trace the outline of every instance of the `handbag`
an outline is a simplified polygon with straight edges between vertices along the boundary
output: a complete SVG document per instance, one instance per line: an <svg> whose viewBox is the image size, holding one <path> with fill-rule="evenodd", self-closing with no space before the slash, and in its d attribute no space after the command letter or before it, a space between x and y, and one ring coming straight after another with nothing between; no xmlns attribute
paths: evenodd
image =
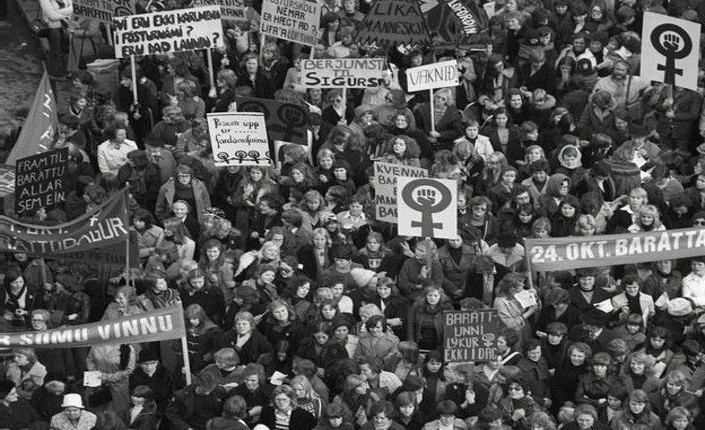
<svg viewBox="0 0 705 430"><path fill-rule="evenodd" d="M112 400L112 394L109 387L102 384L97 390L90 393L88 397L88 406L93 408L98 407L104 405L108 403Z"/></svg>
<svg viewBox="0 0 705 430"><path fill-rule="evenodd" d="M30 26L31 31L40 38L44 38L48 37L49 32L49 28L45 22L38 16L32 22Z"/></svg>

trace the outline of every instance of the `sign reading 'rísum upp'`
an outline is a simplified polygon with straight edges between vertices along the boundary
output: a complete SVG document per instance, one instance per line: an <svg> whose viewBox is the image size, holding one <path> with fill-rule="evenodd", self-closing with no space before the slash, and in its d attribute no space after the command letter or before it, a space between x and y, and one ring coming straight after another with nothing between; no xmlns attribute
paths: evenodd
<svg viewBox="0 0 705 430"><path fill-rule="evenodd" d="M265 118L264 113L225 112L208 114L207 118L211 140L212 151L216 167L248 165L267 165L271 164Z"/></svg>
<svg viewBox="0 0 705 430"><path fill-rule="evenodd" d="M116 58L123 58L131 56L162 54L211 48L222 42L223 38L220 7L214 6L184 9L118 17L112 19L115 25L114 40Z"/></svg>

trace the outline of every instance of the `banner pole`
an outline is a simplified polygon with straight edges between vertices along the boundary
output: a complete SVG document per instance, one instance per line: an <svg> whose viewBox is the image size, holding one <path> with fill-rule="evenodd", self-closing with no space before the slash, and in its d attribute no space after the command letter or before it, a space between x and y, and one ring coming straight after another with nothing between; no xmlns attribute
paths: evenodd
<svg viewBox="0 0 705 430"><path fill-rule="evenodd" d="M42 289L44 289L44 287L47 282L47 277L45 259L40 257L39 261L40 265L40 273L41 277Z"/></svg>
<svg viewBox="0 0 705 430"><path fill-rule="evenodd" d="M429 89L430 100L429 101L430 110L431 126L431 131L433 132L437 131L435 129L435 119L434 104L434 100L433 89Z"/></svg>
<svg viewBox="0 0 705 430"><path fill-rule="evenodd" d="M432 251L432 242L431 238L427 237L425 240L426 244L426 256L427 276L427 280L432 277L433 254Z"/></svg>
<svg viewBox="0 0 705 430"><path fill-rule="evenodd" d="M315 47L313 46L311 46L310 54L309 55L309 59L314 59L315 57Z"/></svg>
<svg viewBox="0 0 705 430"><path fill-rule="evenodd" d="M111 25L106 25L106 35L108 40L108 44L114 46L113 36L112 32Z"/></svg>
<svg viewBox="0 0 705 430"><path fill-rule="evenodd" d="M138 104L138 93L137 89L136 70L136 63L135 56L131 54L130 58L131 70L132 81L133 99L134 99L133 104Z"/></svg>
<svg viewBox="0 0 705 430"><path fill-rule="evenodd" d="M347 87L343 87L342 90L342 94L344 110L343 116L342 120L346 121L346 125L347 123L346 115L347 109Z"/></svg>
<svg viewBox="0 0 705 430"><path fill-rule="evenodd" d="M261 33L260 40L260 61L263 62L263 50L265 42L265 37L266 37L264 33Z"/></svg>
<svg viewBox="0 0 705 430"><path fill-rule="evenodd" d="M126 282L127 286L131 285L130 284L131 273L130 270L130 235L128 230L128 235L126 236L125 249L125 254L126 268L125 266Z"/></svg>
<svg viewBox="0 0 705 430"><path fill-rule="evenodd" d="M185 335L181 337L181 341L182 351L184 362L183 370L186 383L187 386L192 384L191 378L191 374L190 361L188 350L188 345L186 336Z"/></svg>
<svg viewBox="0 0 705 430"><path fill-rule="evenodd" d="M213 63L212 52L210 48L206 49L209 74L210 86L211 88L215 88L215 84L214 73Z"/></svg>

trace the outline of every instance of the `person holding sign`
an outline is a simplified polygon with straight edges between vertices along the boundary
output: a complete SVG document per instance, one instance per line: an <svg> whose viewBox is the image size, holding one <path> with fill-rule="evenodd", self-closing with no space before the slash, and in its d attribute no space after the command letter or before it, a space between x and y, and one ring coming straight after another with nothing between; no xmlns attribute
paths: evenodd
<svg viewBox="0 0 705 430"><path fill-rule="evenodd" d="M443 149L452 149L454 140L460 137L463 131L462 114L455 105L453 93L450 88L443 88L436 91L433 99L431 103L425 103L417 105L415 109L416 124L428 134L428 139L434 146L436 150Z"/></svg>
<svg viewBox="0 0 705 430"><path fill-rule="evenodd" d="M540 309L535 299L533 302L524 302L520 301L519 296L524 293L525 281L524 276L519 274L508 274L499 283L497 287L497 296L495 300L494 306L497 310L500 318L508 328L516 330L521 336L518 347L525 341L531 338L531 327L529 319ZM535 295L533 291L529 290L530 293Z"/></svg>

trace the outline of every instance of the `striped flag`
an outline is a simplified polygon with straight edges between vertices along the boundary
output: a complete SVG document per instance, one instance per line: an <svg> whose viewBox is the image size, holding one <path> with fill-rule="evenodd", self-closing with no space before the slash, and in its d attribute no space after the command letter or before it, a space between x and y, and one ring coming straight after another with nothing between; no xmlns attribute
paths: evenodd
<svg viewBox="0 0 705 430"><path fill-rule="evenodd" d="M57 108L54 94L48 76L45 70L34 98L33 103L19 136L6 161L6 166L0 167L0 196L4 196L14 192L14 185L15 177L14 166L18 159L41 153L51 149L58 123Z"/></svg>

